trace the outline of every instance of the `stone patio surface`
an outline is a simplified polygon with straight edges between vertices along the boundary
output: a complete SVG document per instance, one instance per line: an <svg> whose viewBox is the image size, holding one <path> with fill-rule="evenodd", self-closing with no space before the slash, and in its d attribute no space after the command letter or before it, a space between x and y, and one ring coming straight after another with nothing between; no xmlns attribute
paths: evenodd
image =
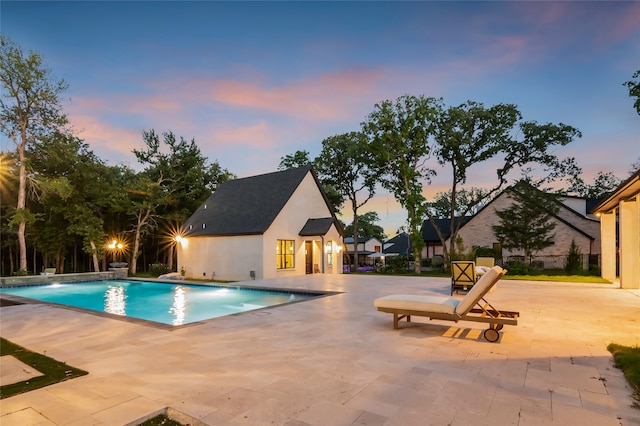
<svg viewBox="0 0 640 426"><path fill-rule="evenodd" d="M488 343L481 337L486 324L471 322L456 323L418 318L394 331L391 315L378 312L373 306L374 298L394 293L448 292L448 278L383 277L372 275L316 275L246 283L259 286L337 291L343 293L315 300L220 318L172 331L43 304L30 304L0 307L0 335L22 346L88 371L88 375L0 401L0 425L134 425L157 413L167 412L178 420L196 425L523 425L640 426L640 409L632 407L631 390L619 369L615 368L606 346L612 342L633 346L640 345L640 291L619 289L614 285L595 285L502 280L488 299L495 307L522 313L518 326L505 326L497 343Z"/></svg>

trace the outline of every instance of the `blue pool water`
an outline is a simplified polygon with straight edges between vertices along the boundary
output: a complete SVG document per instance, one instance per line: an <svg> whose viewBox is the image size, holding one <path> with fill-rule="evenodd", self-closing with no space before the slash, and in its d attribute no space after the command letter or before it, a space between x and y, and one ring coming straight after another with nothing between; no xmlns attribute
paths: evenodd
<svg viewBox="0 0 640 426"><path fill-rule="evenodd" d="M181 325L203 320L292 302L306 300L323 294L312 293L264 290L249 288L195 285L141 281L113 280L16 287L0 289L0 293L8 294L81 308L172 325Z"/></svg>

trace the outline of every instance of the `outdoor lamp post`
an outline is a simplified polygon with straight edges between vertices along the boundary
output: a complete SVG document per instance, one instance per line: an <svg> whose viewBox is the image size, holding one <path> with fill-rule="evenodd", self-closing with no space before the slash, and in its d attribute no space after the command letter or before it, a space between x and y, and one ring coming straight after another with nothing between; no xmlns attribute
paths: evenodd
<svg viewBox="0 0 640 426"><path fill-rule="evenodd" d="M123 248L123 244L115 239L113 239L108 245L107 247L112 253L113 258L113 262L116 262L116 256L117 252L122 250Z"/></svg>

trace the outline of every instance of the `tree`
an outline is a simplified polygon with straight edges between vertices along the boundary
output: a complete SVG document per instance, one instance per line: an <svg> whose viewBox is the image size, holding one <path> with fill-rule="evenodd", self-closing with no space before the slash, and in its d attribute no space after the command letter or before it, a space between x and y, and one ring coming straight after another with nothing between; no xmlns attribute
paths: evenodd
<svg viewBox="0 0 640 426"><path fill-rule="evenodd" d="M105 237L104 218L110 207L113 192L120 190L108 180L107 167L80 138L57 132L41 139L32 156L33 169L38 171L35 178L42 190L41 210L48 220L36 223L36 240L43 252L45 267L48 262L46 256L51 255L55 257L55 266L58 272L63 272L66 246L75 243L79 238L83 252L92 257L93 271L100 271L99 259L102 255L102 243Z"/></svg>
<svg viewBox="0 0 640 426"><path fill-rule="evenodd" d="M565 260L565 271L570 275L575 275L581 273L583 270L582 253L580 249L575 242L575 239L572 240L567 258Z"/></svg>
<svg viewBox="0 0 640 426"><path fill-rule="evenodd" d="M383 242L386 238L383 227L376 224L380 220L376 212L371 211L358 216L358 238L375 238ZM353 235L354 229L354 222L344 228L345 234L349 235Z"/></svg>
<svg viewBox="0 0 640 426"><path fill-rule="evenodd" d="M137 220L134 228L133 255L137 254L140 243L139 239L149 231L164 223L166 228L162 249L168 253L168 267L173 268L173 247L177 224L182 223L196 210L219 184L235 176L216 162L209 164L207 158L203 156L194 139L188 141L181 137L178 140L172 131L162 133L162 141L154 129L141 132L146 148L132 151L140 163L145 165L144 178L138 182L147 196L143 201L140 197L135 197L137 207L132 212ZM135 262L132 257L132 272L134 272Z"/></svg>
<svg viewBox="0 0 640 426"><path fill-rule="evenodd" d="M315 161L316 167L325 184L335 189L340 196L349 200L354 219L352 226L352 233L354 240L354 256L356 263L358 259L358 210L368 202L375 195L375 187L381 170L374 166L368 138L361 132L351 132L330 137L322 141L323 149Z"/></svg>
<svg viewBox="0 0 640 426"><path fill-rule="evenodd" d="M280 158L281 160L277 170L281 171L293 168L302 167L308 165L312 165L309 152L305 150L297 150L294 154L290 154Z"/></svg>
<svg viewBox="0 0 640 426"><path fill-rule="evenodd" d="M429 143L435 133L437 120L442 110L441 100L419 96L404 95L394 102L386 100L374 106L374 110L362 124L363 132L371 138L371 146L377 166L385 177L381 181L382 186L394 194L395 198L407 211L407 228L413 245L416 273L420 273L421 252L424 245L420 232L425 210L424 204L425 199L422 193L423 181L428 181L434 172L426 166L430 149Z"/></svg>
<svg viewBox="0 0 640 426"><path fill-rule="evenodd" d="M497 239L503 247L512 250L523 250L526 262L530 264L535 253L553 244L554 240L551 234L556 225L551 219L559 210L558 204L555 200L553 195L539 190L526 181L521 181L508 190L509 197L513 200L512 206L500 211L496 209L496 214L500 219L500 223L492 227Z"/></svg>
<svg viewBox="0 0 640 426"><path fill-rule="evenodd" d="M623 85L629 89L629 96L633 98L634 97L636 98L634 102L634 106L638 114L640 115L640 80L631 80L624 83ZM637 70L632 77L633 79L640 78L640 70Z"/></svg>
<svg viewBox="0 0 640 426"><path fill-rule="evenodd" d="M25 231L27 223L35 219L26 208L27 178L27 161L26 152L29 146L37 143L37 138L66 125L67 119L61 111L59 95L68 88L64 80L56 80L49 69L44 66L40 55L33 52L26 53L7 37L0 35L0 80L4 89L0 101L0 129L15 143L19 167L17 202L13 222L17 224L19 248L19 269L26 271L27 261Z"/></svg>
<svg viewBox="0 0 640 426"><path fill-rule="evenodd" d="M473 215L485 205L487 201L485 189L473 187L469 189L462 188L457 191L455 206L454 217L459 217L466 212ZM450 190L446 192L440 192L436 194L433 202L427 202L426 207L428 214L436 218L449 218L451 214L452 201L451 196L452 192Z"/></svg>
<svg viewBox="0 0 640 426"><path fill-rule="evenodd" d="M539 184L577 173L573 158L561 160L549 152L554 145L564 146L580 135L578 130L562 123L558 124L547 123L542 125L532 121L521 121L521 115L514 104L498 104L491 107L486 107L480 103L468 101L463 104L449 108L439 116L435 136L434 155L440 166L449 166L451 171L450 212L449 247L446 246L442 231L438 227L432 210L427 210L427 215L437 232L443 245L446 259L455 249L456 238L466 216L478 205L485 203L501 190L508 181L509 172L520 169L529 174L532 165L542 166L544 176L535 184ZM468 200L465 208L457 208L458 192L467 180L467 173L472 166L484 163L490 160L498 162L499 166L496 170L497 183Z"/></svg>
<svg viewBox="0 0 640 426"><path fill-rule="evenodd" d="M622 181L610 172L604 172L600 171L595 178L592 185L586 184L582 179L578 177L571 182L572 184L568 192L573 193L581 197L595 199L603 198L604 197L619 186Z"/></svg>

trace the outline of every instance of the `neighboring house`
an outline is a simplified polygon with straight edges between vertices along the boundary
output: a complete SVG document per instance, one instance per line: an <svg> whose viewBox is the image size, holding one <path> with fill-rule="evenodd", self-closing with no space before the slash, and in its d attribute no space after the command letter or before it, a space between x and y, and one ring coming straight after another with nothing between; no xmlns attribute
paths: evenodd
<svg viewBox="0 0 640 426"><path fill-rule="evenodd" d="M360 237L358 240L358 259L355 264L356 266L375 265L375 257L369 257L375 253L382 253L382 242L376 238L372 237ZM354 249L354 241L353 237L345 237L344 240L346 250L353 265L355 252Z"/></svg>
<svg viewBox="0 0 640 426"><path fill-rule="evenodd" d="M412 246L409 234L403 232L384 242L383 253L386 255L395 256L399 255L403 256L407 256L412 255Z"/></svg>
<svg viewBox="0 0 640 426"><path fill-rule="evenodd" d="M601 269L602 277L612 282L619 276L621 289L640 289L640 169L615 190L604 200L594 208L594 213L599 214L602 238L602 264Z"/></svg>
<svg viewBox="0 0 640 426"><path fill-rule="evenodd" d="M433 225L429 220L425 220L420 230L425 245L422 251L422 259L432 258L435 256L443 256L444 251L441 240L436 230ZM444 219L435 219L436 224L440 230L445 240L448 240L450 235L450 221L449 217ZM472 218L469 216L463 218L464 224Z"/></svg>
<svg viewBox="0 0 640 426"><path fill-rule="evenodd" d="M573 239L583 255L600 255L600 224L598 220L588 214L587 209L587 199L576 197L563 197L558 200L559 212L550 218L556 225L552 232L554 241L553 245L535 253L536 256L566 256L569 251ZM480 210L463 225L458 234L462 238L464 246L468 249L475 247L492 247L499 248L499 243L496 239L492 226L498 224L500 220L495 212L509 208L513 202L510 193L516 189L509 187ZM502 248L502 257L505 259L512 255L523 255L522 251L510 251Z"/></svg>
<svg viewBox="0 0 640 426"><path fill-rule="evenodd" d="M178 246L178 271L185 271L186 278L200 278L230 280L264 279L316 273L342 273L342 231L323 189L311 168L308 166L223 182L217 189L182 226L183 239Z"/></svg>

